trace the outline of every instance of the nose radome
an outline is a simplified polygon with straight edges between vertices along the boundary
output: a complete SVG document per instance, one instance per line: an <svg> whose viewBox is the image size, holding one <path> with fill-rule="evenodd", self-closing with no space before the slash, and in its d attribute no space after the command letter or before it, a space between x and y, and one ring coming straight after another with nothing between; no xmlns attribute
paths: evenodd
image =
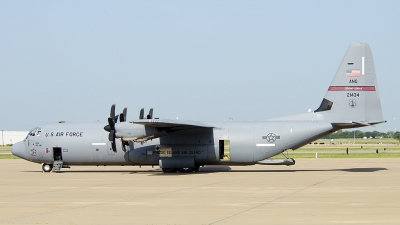
<svg viewBox="0 0 400 225"><path fill-rule="evenodd" d="M12 154L21 158L25 159L25 146L23 142L24 141L19 141L21 142L18 142L14 144L13 145L11 150Z"/></svg>

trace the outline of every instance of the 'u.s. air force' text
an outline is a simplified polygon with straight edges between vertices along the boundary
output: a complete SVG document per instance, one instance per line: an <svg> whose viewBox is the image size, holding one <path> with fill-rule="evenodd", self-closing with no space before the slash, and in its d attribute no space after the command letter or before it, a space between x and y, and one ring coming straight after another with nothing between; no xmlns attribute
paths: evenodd
<svg viewBox="0 0 400 225"><path fill-rule="evenodd" d="M46 134L45 132L45 137L83 137L83 132L47 132Z"/></svg>

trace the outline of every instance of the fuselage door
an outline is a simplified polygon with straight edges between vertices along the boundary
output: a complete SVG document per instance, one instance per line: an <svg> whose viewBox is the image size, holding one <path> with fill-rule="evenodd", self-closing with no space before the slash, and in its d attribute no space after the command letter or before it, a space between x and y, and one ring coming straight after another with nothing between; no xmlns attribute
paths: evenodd
<svg viewBox="0 0 400 225"><path fill-rule="evenodd" d="M62 161L62 148L60 147L53 147L53 160L56 161Z"/></svg>
<svg viewBox="0 0 400 225"><path fill-rule="evenodd" d="M59 172L61 169L63 165L62 152L62 148L60 147L53 147L53 158L54 162L53 163L53 167L52 171L57 172Z"/></svg>
<svg viewBox="0 0 400 225"><path fill-rule="evenodd" d="M231 156L230 155L230 140L219 140L219 157L220 161L230 161Z"/></svg>

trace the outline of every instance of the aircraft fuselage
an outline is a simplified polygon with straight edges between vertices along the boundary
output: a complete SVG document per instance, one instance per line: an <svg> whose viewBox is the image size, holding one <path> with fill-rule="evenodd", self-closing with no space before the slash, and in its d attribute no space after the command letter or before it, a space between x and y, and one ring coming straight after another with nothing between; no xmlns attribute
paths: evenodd
<svg viewBox="0 0 400 225"><path fill-rule="evenodd" d="M140 111L139 120L127 122L127 108L123 109L122 113L116 115L115 104L111 106L110 115L107 119L108 124L98 123L61 123L46 125L32 130L25 140L14 145L12 149L13 154L25 159L42 164L43 171L58 171L62 166L77 165L158 165L166 172L186 172L197 171L201 165L225 164L230 165L249 165L254 164L293 165L295 160L269 160L267 159L288 149L295 149L337 130L375 125L386 122L383 118L374 64L371 50L368 44L354 41L349 47L320 105L316 110L301 114L271 119L267 121L241 122L232 121L204 122L179 120L159 119L153 118L153 107L145 117L143 107Z"/></svg>
<svg viewBox="0 0 400 225"><path fill-rule="evenodd" d="M117 139L117 151L112 151L111 143L108 139L108 133L102 128L106 125L102 123L58 123L45 125L31 132L24 141L16 144L13 148L13 154L33 162L51 164L57 160L62 160L64 165L159 165L159 159L177 158L181 160L185 158L193 160L196 165L224 164L233 165L254 164L262 160L281 153L285 150L297 148L331 132L333 128L330 123L313 121L289 122L280 121L250 122L243 122L226 121L222 122L208 122L213 128L194 128L172 133L167 136L153 139L145 142L131 142L130 146L124 152L120 145L120 140Z"/></svg>

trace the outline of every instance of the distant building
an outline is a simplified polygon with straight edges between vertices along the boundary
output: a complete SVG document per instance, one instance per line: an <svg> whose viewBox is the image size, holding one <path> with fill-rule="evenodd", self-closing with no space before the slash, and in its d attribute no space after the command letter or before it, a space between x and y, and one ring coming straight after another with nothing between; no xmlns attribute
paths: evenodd
<svg viewBox="0 0 400 225"><path fill-rule="evenodd" d="M29 132L30 131L5 131L1 130L0 137L0 145L6 145L13 144L17 142L21 141L26 137Z"/></svg>

